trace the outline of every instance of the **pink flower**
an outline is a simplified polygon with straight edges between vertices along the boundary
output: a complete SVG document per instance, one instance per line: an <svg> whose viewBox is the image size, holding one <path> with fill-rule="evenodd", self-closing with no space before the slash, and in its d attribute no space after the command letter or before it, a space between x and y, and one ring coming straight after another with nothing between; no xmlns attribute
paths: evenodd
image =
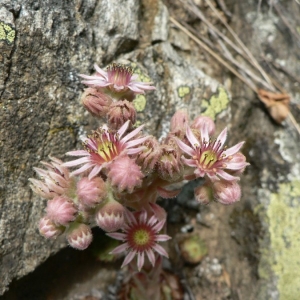
<svg viewBox="0 0 300 300"><path fill-rule="evenodd" d="M100 67L95 64L94 67L96 71L95 75L90 76L82 74L78 75L87 80L81 82L92 87L109 87L112 91L117 92L123 92L129 89L137 94L144 94L144 90L154 90L156 87L151 86L152 82L141 82L137 81L137 75L133 75L132 68L121 64L117 64L113 63L107 67L107 71L102 70Z"/></svg>
<svg viewBox="0 0 300 300"><path fill-rule="evenodd" d="M40 162L47 168L45 169L37 168L33 168L42 180L32 179L34 178L29 178L29 181L32 183L31 188L33 191L41 196L49 199L65 194L68 190L72 184L72 181L69 176L69 171L66 167L62 166L62 161L54 157L49 156L51 163L45 162Z"/></svg>
<svg viewBox="0 0 300 300"><path fill-rule="evenodd" d="M240 150L244 143L243 141L228 149L223 149L227 134L227 127L222 131L216 140L211 139L208 132L208 126L203 125L200 129L201 140L199 142L189 126L186 131L186 136L190 144L189 146L177 138L177 143L181 150L190 156L189 158L182 157L183 162L188 166L195 168L194 173L197 177L203 177L206 175L213 181L219 180L219 177L229 181L240 179L224 171L227 170L237 171L243 169L249 164L242 160L232 160L233 156Z"/></svg>
<svg viewBox="0 0 300 300"><path fill-rule="evenodd" d="M138 270L140 271L144 264L145 256L146 254L153 267L155 263L155 251L163 256L168 257L168 255L164 248L157 243L171 239L168 235L158 234L165 224L165 219L160 221L159 221L154 214L152 217L148 218L146 211L132 213L128 211L126 213L127 221L123 227L124 233L120 233L116 232L107 234L109 236L118 240L125 242L125 243L119 246L112 251L111 254L117 254L126 251L127 254L123 263L122 267L131 262L133 258L137 255L137 262Z"/></svg>
<svg viewBox="0 0 300 300"><path fill-rule="evenodd" d="M129 125L129 121L127 121L117 132L113 133L105 126L104 126L96 131L84 141L85 150L80 150L68 152L67 155L78 156L83 156L83 157L63 164L64 166L71 167L79 165L83 165L80 168L71 173L71 175L77 175L84 172L89 169L93 168L88 177L90 180L97 175L102 169L106 167L116 158L122 154L126 154L130 155L139 153L143 149L142 147L134 148L136 146L144 142L148 137L144 137L130 140L140 132L143 127L143 125L137 128L128 134L123 136Z"/></svg>

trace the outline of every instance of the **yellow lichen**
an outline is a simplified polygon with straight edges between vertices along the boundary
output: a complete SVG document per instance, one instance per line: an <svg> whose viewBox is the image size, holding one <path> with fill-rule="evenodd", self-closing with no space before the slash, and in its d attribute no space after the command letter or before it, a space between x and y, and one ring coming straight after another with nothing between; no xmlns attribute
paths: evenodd
<svg viewBox="0 0 300 300"><path fill-rule="evenodd" d="M14 28L9 24L7 24L2 21L0 21L0 40L4 41L9 45L13 43L15 39L15 34L16 32Z"/></svg>
<svg viewBox="0 0 300 300"><path fill-rule="evenodd" d="M133 104L137 112L141 112L145 109L146 103L146 97L144 95L140 94L139 95L138 94L134 100L133 99Z"/></svg>
<svg viewBox="0 0 300 300"><path fill-rule="evenodd" d="M300 256L299 254L300 248L300 183L299 179L292 182L281 184L278 193L271 194L270 203L267 210L267 216L269 220L270 246L269 252L264 255L268 255L271 268L278 278L278 289L281 300L292 300L299 299L300 291Z"/></svg>
<svg viewBox="0 0 300 300"><path fill-rule="evenodd" d="M209 100L203 99L201 102L201 107L203 111L202 115L211 117L214 121L215 120L217 115L223 111L227 109L230 100L228 95L226 91L223 87L219 87L218 89L218 93L213 95Z"/></svg>
<svg viewBox="0 0 300 300"><path fill-rule="evenodd" d="M191 90L190 92L190 87L186 86L180 86L178 89L178 95L180 98L184 98L186 95L190 94Z"/></svg>

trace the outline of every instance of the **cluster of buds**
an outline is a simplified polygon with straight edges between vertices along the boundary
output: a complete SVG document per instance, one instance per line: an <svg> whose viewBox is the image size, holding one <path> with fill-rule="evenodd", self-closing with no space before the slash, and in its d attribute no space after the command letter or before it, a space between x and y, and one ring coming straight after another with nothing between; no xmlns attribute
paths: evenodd
<svg viewBox="0 0 300 300"><path fill-rule="evenodd" d="M136 95L154 89L151 82L139 82L130 67L119 64L111 64L106 71L95 65L96 73L92 76L80 75L88 87L83 93L82 104L93 116L104 119L104 124L83 139L83 149L65 153L76 158L66 162L50 157L51 163L42 162L46 169L34 168L41 180L30 179L32 190L41 196L48 199L46 214L41 220L39 226L40 233L47 238L55 238L64 233L71 247L82 250L88 247L92 240L92 227L96 224L111 237L124 242L111 253L126 255L122 266L135 262L139 272L145 264L155 266L162 256L168 257L167 251L159 244L171 238L165 234L166 212L156 203L159 196L166 198L173 198L179 191L168 190L169 185L186 180L193 180L200 177L205 179L204 183L195 189L195 197L201 204L207 204L214 200L224 204L230 204L240 199L241 191L238 181L240 175L248 164L240 150L244 142L227 149L224 145L227 134L226 127L215 140L212 137L215 131L215 124L209 117L200 116L190 122L187 112L183 110L176 112L171 121L170 130L166 138L159 142L155 137L142 133L143 125L136 127L136 111L132 102Z"/></svg>

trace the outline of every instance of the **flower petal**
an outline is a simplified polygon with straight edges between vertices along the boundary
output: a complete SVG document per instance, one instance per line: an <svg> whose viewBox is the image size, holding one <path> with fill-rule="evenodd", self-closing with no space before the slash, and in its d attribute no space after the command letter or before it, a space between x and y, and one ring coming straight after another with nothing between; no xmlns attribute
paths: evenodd
<svg viewBox="0 0 300 300"><path fill-rule="evenodd" d="M121 268L123 267L132 261L132 260L136 254L136 251L132 250L134 251L130 251L126 256L122 264Z"/></svg>
<svg viewBox="0 0 300 300"><path fill-rule="evenodd" d="M155 256L153 251L151 250L153 249L148 249L147 251L146 249L146 253L150 262L154 268L155 262Z"/></svg>
<svg viewBox="0 0 300 300"><path fill-rule="evenodd" d="M156 241L163 242L171 239L171 237L167 235L163 234L159 235L157 235L155 239Z"/></svg>
<svg viewBox="0 0 300 300"><path fill-rule="evenodd" d="M118 254L122 253L127 250L128 246L129 246L128 243L125 243L121 245L112 250L109 254Z"/></svg>
<svg viewBox="0 0 300 300"><path fill-rule="evenodd" d="M191 144L194 149L195 149L195 148L200 146L200 144L199 142L196 138L189 126L188 126L186 130L186 134L187 138Z"/></svg>
<svg viewBox="0 0 300 300"><path fill-rule="evenodd" d="M91 163L87 163L89 164L84 164L82 167L72 172L70 175L73 176L80 174L92 167L93 167L93 164Z"/></svg>
<svg viewBox="0 0 300 300"><path fill-rule="evenodd" d="M142 130L145 125L142 125L140 126L131 132L121 139L122 143L125 143L126 142L136 135Z"/></svg>
<svg viewBox="0 0 300 300"><path fill-rule="evenodd" d="M96 176L101 170L103 166L104 165L96 165L90 173L88 177L89 181L90 180Z"/></svg>
<svg viewBox="0 0 300 300"><path fill-rule="evenodd" d="M90 154L86 151L84 150L76 150L74 151L70 151L66 153L66 155L75 156L86 156Z"/></svg>
<svg viewBox="0 0 300 300"><path fill-rule="evenodd" d="M127 236L126 234L117 232L113 232L115 233L107 233L105 234L113 238L118 240L125 241Z"/></svg>
<svg viewBox="0 0 300 300"><path fill-rule="evenodd" d="M137 263L138 269L140 272L144 264L144 252L139 252L138 254Z"/></svg>
<svg viewBox="0 0 300 300"><path fill-rule="evenodd" d="M161 255L167 257L168 259L168 254L164 248L158 244L154 244L152 248Z"/></svg>
<svg viewBox="0 0 300 300"><path fill-rule="evenodd" d="M193 149L181 141L182 140L176 139L176 142L180 149L186 153L191 156L194 156L195 153Z"/></svg>
<svg viewBox="0 0 300 300"><path fill-rule="evenodd" d="M75 166L89 162L90 162L90 158L88 157L83 157L72 161L66 162L62 164L63 166L70 167Z"/></svg>
<svg viewBox="0 0 300 300"><path fill-rule="evenodd" d="M119 136L120 139L126 131L129 125L129 120L125 122L120 128L117 132Z"/></svg>
<svg viewBox="0 0 300 300"><path fill-rule="evenodd" d="M107 72L103 70L96 64L94 64L94 69L107 80L108 79Z"/></svg>
<svg viewBox="0 0 300 300"><path fill-rule="evenodd" d="M233 176L222 170L218 170L217 173L217 175L228 181L233 181L238 180L241 178Z"/></svg>
<svg viewBox="0 0 300 300"><path fill-rule="evenodd" d="M214 150L218 150L222 148L226 140L227 136L227 128L224 128L222 132L219 135L217 139L217 141L214 146Z"/></svg>
<svg viewBox="0 0 300 300"><path fill-rule="evenodd" d="M244 141L243 141L228 149L223 152L227 157L232 155L236 153L240 150L244 143Z"/></svg>

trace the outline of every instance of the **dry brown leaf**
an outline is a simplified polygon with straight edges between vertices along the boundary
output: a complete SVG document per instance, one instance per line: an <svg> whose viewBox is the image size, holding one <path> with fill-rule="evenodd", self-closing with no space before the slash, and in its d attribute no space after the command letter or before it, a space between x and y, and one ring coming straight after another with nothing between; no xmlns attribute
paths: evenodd
<svg viewBox="0 0 300 300"><path fill-rule="evenodd" d="M275 93L267 91L263 89L259 89L258 92L258 96L260 100L264 103L271 117L279 124L281 124L287 117L290 111L289 105L290 101L290 97L289 94L283 93Z"/></svg>

